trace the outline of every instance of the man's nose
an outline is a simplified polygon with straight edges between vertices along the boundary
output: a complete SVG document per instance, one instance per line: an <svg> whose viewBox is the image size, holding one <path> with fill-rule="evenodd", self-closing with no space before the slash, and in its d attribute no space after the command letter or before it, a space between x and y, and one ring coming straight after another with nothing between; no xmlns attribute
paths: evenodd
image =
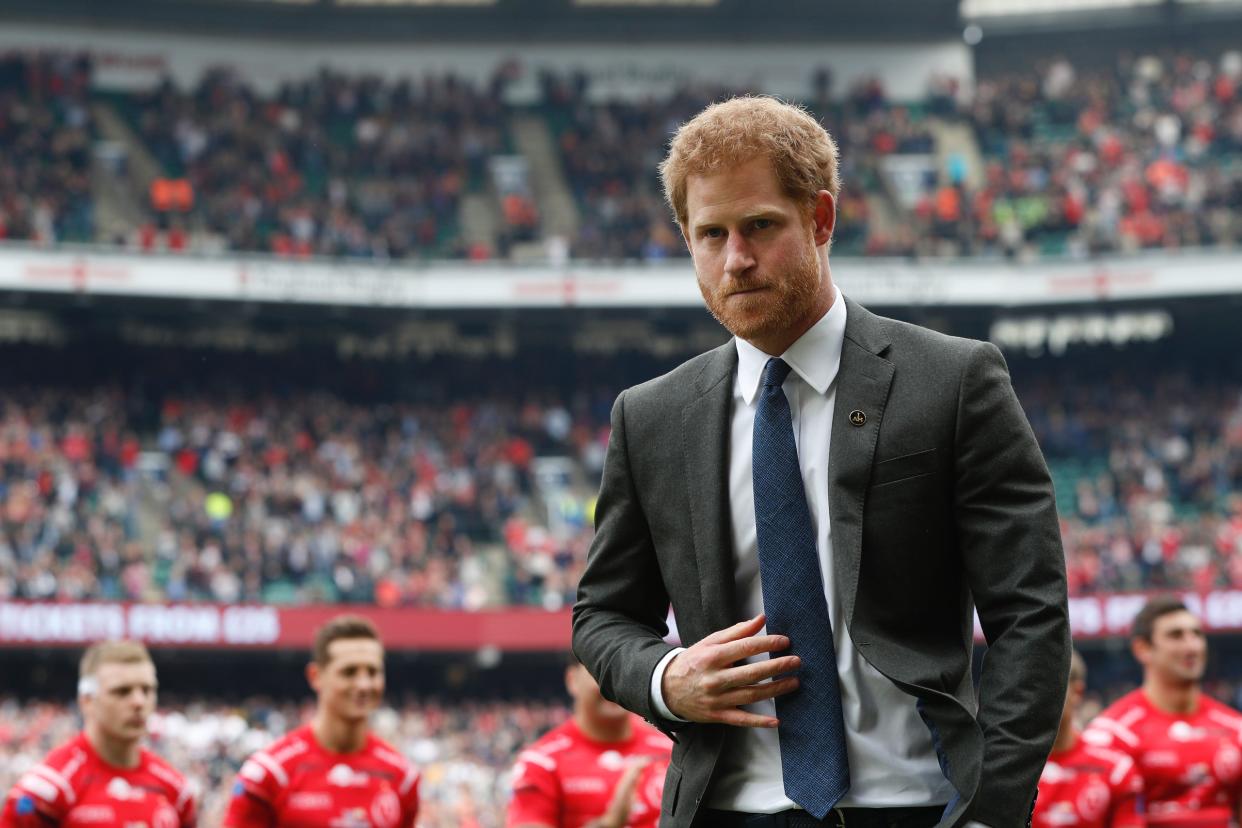
<svg viewBox="0 0 1242 828"><path fill-rule="evenodd" d="M725 271L727 275L734 276L742 273L754 266L755 262L752 248L748 240L741 233L730 233L726 243L726 252Z"/></svg>

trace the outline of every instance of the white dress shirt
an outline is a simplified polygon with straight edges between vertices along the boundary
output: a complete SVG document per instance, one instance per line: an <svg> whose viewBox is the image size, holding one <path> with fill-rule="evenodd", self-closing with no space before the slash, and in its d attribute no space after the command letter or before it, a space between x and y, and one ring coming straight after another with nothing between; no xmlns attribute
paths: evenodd
<svg viewBox="0 0 1242 828"><path fill-rule="evenodd" d="M829 510L830 437L846 320L846 305L839 291L829 311L781 356L793 368L783 386L790 407L800 466L816 536L824 589L833 630L842 697L851 784L839 807L886 807L946 804L954 791L940 770L929 731L916 710L916 701L867 663L850 638L840 602L835 594ZM753 617L763 611L752 481L752 437L761 375L770 356L744 340L735 339L739 360L734 389L728 472L732 538L736 557L736 618ZM705 807L755 813L772 813L798 807L784 792L777 729L735 727L729 730ZM680 649L668 654L655 669L650 687L655 708L668 719L678 719L665 705L661 690L664 669ZM775 717L775 702L770 699L744 708L756 713Z"/></svg>

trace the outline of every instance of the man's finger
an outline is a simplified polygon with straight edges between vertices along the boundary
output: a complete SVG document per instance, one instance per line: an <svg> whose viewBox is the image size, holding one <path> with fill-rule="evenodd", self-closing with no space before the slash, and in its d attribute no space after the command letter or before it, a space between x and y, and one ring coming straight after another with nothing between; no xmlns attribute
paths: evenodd
<svg viewBox="0 0 1242 828"><path fill-rule="evenodd" d="M712 654L712 662L723 666L732 664L754 656L769 652L780 652L789 648L791 642L787 636L771 634L769 635L753 635L749 637L724 643L717 646Z"/></svg>
<svg viewBox="0 0 1242 828"><path fill-rule="evenodd" d="M719 644L754 635L762 628L766 622L765 615L761 613L753 618L738 623L725 629L714 632L701 640L700 644Z"/></svg>
<svg viewBox="0 0 1242 828"><path fill-rule="evenodd" d="M799 688L799 681L795 676L780 680L737 688L719 696L716 703L736 707L742 706L788 694Z"/></svg>
<svg viewBox="0 0 1242 828"><path fill-rule="evenodd" d="M740 727L761 728L776 728L780 721L774 717L759 715L735 708L719 711L711 720L716 722Z"/></svg>
<svg viewBox="0 0 1242 828"><path fill-rule="evenodd" d="M722 688L729 689L755 684L766 679L793 672L799 668L801 664L800 656L790 655L745 664L723 670L719 674Z"/></svg>

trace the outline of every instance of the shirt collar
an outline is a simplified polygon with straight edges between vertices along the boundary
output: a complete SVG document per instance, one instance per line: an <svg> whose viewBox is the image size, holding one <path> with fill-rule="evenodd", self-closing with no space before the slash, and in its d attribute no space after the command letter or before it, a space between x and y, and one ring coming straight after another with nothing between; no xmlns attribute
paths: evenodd
<svg viewBox="0 0 1242 828"><path fill-rule="evenodd" d="M846 309L843 295L837 289L835 300L825 315L788 348L781 357L792 369L818 393L825 394L839 371L846 323ZM735 337L739 360L735 391L749 406L756 398L763 370L771 356L746 340Z"/></svg>

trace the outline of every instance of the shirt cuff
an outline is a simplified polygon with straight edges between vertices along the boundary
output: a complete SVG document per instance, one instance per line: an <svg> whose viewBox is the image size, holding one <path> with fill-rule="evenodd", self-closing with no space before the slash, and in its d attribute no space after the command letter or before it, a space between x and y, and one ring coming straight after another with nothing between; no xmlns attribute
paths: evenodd
<svg viewBox="0 0 1242 828"><path fill-rule="evenodd" d="M664 700L662 692L662 678L667 666L675 656L687 649L680 647L672 650L663 657L657 664L653 672L650 687L650 696L653 707L660 716L668 720L679 722L688 722L689 720L680 717L670 711Z"/></svg>

